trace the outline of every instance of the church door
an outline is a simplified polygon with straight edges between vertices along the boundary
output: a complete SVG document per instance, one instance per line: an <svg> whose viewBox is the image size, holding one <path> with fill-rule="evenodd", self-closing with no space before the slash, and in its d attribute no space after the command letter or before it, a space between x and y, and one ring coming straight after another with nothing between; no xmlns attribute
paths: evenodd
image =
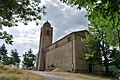
<svg viewBox="0 0 120 80"><path fill-rule="evenodd" d="M92 64L89 64L89 73L92 73Z"/></svg>

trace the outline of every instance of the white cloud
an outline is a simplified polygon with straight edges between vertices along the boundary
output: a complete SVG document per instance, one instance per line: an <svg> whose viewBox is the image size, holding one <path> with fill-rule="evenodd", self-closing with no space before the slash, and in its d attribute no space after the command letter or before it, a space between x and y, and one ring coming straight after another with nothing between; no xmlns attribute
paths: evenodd
<svg viewBox="0 0 120 80"><path fill-rule="evenodd" d="M39 43L40 33L40 29L45 21L48 19L52 26L54 31L53 35L54 37L54 41L55 41L68 34L74 31L82 30L87 28L88 22L87 18L84 17L86 13L85 9L79 10L78 11L76 7L72 7L67 5L66 4L61 2L58 0L41 0L42 4L46 4L45 5L47 8L47 15L42 17L44 18L40 21L38 26L36 26L35 22L28 22L30 23L26 26L20 23L18 27L5 28L3 29L7 31L12 34L13 34L14 40L13 38L14 42L14 45L12 46L6 46L10 49L12 49L17 48L17 49L20 53L24 53L26 51L30 48L32 48L36 54L38 51Z"/></svg>
<svg viewBox="0 0 120 80"><path fill-rule="evenodd" d="M80 28L80 29L84 27L86 30L87 25L88 27L88 22L87 18L85 18L86 11L84 10L86 9L78 10L76 6L72 7L67 5L66 4L61 2L58 0L49 0L51 1L46 1L47 12L47 16L44 18L47 19L51 22L51 24L55 26L56 30L55 28L54 32L55 30L54 34L55 33L54 37L54 41L55 41L62 37L66 35L66 34L65 30L73 28ZM56 6L52 4L57 4L57 6ZM81 28L79 27L82 26Z"/></svg>

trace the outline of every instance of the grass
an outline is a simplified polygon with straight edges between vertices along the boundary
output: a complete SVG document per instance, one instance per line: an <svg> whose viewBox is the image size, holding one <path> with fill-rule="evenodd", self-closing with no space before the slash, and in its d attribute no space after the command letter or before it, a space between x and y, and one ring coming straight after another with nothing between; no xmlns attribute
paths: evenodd
<svg viewBox="0 0 120 80"><path fill-rule="evenodd" d="M17 68L15 68L8 66L0 65L0 80L43 80L43 77L41 77L37 75L31 73Z"/></svg>
<svg viewBox="0 0 120 80"><path fill-rule="evenodd" d="M62 72L53 72L52 74L66 77L75 78L81 78L85 80L113 80L111 78L103 77L104 76L99 76L91 74L80 73L76 73Z"/></svg>

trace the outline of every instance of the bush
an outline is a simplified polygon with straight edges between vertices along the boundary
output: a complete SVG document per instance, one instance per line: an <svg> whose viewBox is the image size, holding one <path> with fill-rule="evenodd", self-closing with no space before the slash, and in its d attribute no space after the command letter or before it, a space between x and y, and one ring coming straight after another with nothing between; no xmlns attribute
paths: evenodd
<svg viewBox="0 0 120 80"><path fill-rule="evenodd" d="M110 72L112 72L112 76L115 77L116 77L120 76L120 69L118 69L114 66L110 66Z"/></svg>
<svg viewBox="0 0 120 80"><path fill-rule="evenodd" d="M0 80L11 80L8 78L4 77L0 77Z"/></svg>
<svg viewBox="0 0 120 80"><path fill-rule="evenodd" d="M17 80L19 79L15 76L14 75L10 76L8 76L4 75L0 77L0 80Z"/></svg>
<svg viewBox="0 0 120 80"><path fill-rule="evenodd" d="M114 70L113 73L113 77L117 77L120 76L120 70Z"/></svg>

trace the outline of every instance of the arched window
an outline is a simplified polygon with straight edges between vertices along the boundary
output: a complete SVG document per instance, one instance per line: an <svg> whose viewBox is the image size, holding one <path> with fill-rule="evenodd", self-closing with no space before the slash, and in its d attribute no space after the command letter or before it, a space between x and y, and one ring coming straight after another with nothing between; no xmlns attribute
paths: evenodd
<svg viewBox="0 0 120 80"><path fill-rule="evenodd" d="M47 31L47 35L50 35L50 31L48 29Z"/></svg>

